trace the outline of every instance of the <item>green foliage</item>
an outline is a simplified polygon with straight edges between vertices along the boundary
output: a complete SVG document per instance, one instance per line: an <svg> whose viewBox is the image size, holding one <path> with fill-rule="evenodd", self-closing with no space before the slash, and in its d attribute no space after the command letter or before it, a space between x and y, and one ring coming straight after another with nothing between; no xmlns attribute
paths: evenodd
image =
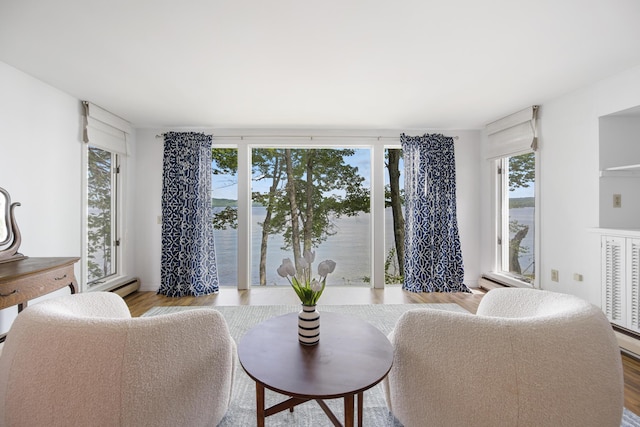
<svg viewBox="0 0 640 427"><path fill-rule="evenodd" d="M358 174L358 168L346 163L346 159L356 153L354 149L302 149L258 148L252 150L252 180L266 182L269 187L267 191L252 193L253 206L262 206L266 208L265 218L260 224L263 228L262 250L266 248L267 240L264 235L281 234L284 238L284 249L293 249L293 241L300 242L304 247L297 249L300 253L318 245L336 232L333 221L343 216L355 216L362 212L370 212L370 197L369 190L363 187L364 178ZM223 208L214 214L213 222L216 229L223 229L228 227L237 228L237 202L213 198L212 203L215 208ZM237 173L237 149L212 149L212 164L213 174L222 175ZM288 159L291 162L293 181L288 184L285 167ZM295 217L299 226L294 230L290 194L295 200ZM261 253L261 269L264 261Z"/></svg>
<svg viewBox="0 0 640 427"><path fill-rule="evenodd" d="M237 229L237 207L227 206L222 210L213 215L213 223L214 229L223 230L229 228Z"/></svg>
<svg viewBox="0 0 640 427"><path fill-rule="evenodd" d="M215 175L232 175L236 173L238 161L237 156L237 149L233 148L212 148L212 173Z"/></svg>
<svg viewBox="0 0 640 427"><path fill-rule="evenodd" d="M271 233L284 235L284 249L291 249L295 232L309 242L311 247L316 247L329 236L335 234L333 219L343 216L354 216L361 212L369 212L369 190L362 187L364 178L358 175L358 168L345 162L345 158L351 156L355 153L353 149L291 149L291 159L293 167L295 197L298 209L297 213L300 225L298 231L292 228L290 204L288 199L286 181L279 188L272 191L273 216L271 220ZM285 150L270 150L265 154L261 148L254 151L254 164L260 171L264 177L272 177L272 167L279 155L279 162L284 163ZM254 195L254 200L263 203L268 199L267 195ZM261 159L262 164L255 164L256 159ZM311 188L311 194L307 193Z"/></svg>
<svg viewBox="0 0 640 427"><path fill-rule="evenodd" d="M237 172L238 159L237 154L237 149L233 148L212 148L212 175L235 175ZM216 208L220 207L225 208L220 211L213 214L213 224L215 229L222 230L228 228L237 229L237 200L212 198L212 207ZM230 182L229 185L233 185L237 182Z"/></svg>
<svg viewBox="0 0 640 427"><path fill-rule="evenodd" d="M295 276L290 279L291 285L298 296L303 305L311 306L316 305L325 288L326 284L326 276L321 282L321 290L315 292L311 287L311 281L309 280L299 281Z"/></svg>
<svg viewBox="0 0 640 427"><path fill-rule="evenodd" d="M535 179L535 155L533 152L517 156L513 156L509 158L509 183L510 191L513 191L518 188L528 188Z"/></svg>
<svg viewBox="0 0 640 427"><path fill-rule="evenodd" d="M88 283L111 274L112 248L112 153L93 147L89 147L88 152L88 225L88 258L87 262L88 274Z"/></svg>

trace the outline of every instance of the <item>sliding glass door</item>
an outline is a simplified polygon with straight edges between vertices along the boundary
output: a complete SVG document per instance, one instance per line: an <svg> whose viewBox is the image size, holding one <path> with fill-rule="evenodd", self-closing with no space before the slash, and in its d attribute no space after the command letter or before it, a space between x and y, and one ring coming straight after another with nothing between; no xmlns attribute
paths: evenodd
<svg viewBox="0 0 640 427"><path fill-rule="evenodd" d="M286 257L295 262L307 249L316 252L315 270L322 259L334 259L338 265L327 281L327 286L367 286L382 287L386 284L402 284L403 212L403 172L402 151L395 145L384 145L380 140L343 141L333 138L311 144L286 139L281 141L271 138L267 141L229 141L213 143L213 202L216 247L220 285L236 287L290 285L276 271Z"/></svg>

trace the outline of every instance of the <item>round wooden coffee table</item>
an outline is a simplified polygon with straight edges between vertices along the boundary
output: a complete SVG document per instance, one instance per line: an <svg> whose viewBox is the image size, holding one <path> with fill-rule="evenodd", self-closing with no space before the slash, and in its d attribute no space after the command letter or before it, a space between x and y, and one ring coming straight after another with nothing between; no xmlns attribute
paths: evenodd
<svg viewBox="0 0 640 427"><path fill-rule="evenodd" d="M268 319L248 331L241 339L238 345L238 356L243 369L256 383L257 426L264 427L266 417L315 399L336 427L342 425L323 400L339 398L344 398L344 427L354 426L354 396L358 396L357 412L358 426L362 426L363 392L380 382L390 370L393 360L393 349L387 337L371 324L350 316L331 312L321 312L320 329L320 340L317 345L306 346L299 343L297 332L297 312ZM269 408L265 408L265 387L291 398Z"/></svg>

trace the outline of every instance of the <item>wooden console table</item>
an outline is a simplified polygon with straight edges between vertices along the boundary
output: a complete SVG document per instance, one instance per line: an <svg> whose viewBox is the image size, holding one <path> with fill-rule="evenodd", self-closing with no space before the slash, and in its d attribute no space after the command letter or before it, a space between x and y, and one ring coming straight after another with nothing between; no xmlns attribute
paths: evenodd
<svg viewBox="0 0 640 427"><path fill-rule="evenodd" d="M19 313L25 308L30 300L68 286L72 294L77 292L77 283L74 272L74 264L80 259L76 257L35 258L22 259L15 261L0 263L0 310L17 305ZM4 336L0 336L0 342L4 341Z"/></svg>

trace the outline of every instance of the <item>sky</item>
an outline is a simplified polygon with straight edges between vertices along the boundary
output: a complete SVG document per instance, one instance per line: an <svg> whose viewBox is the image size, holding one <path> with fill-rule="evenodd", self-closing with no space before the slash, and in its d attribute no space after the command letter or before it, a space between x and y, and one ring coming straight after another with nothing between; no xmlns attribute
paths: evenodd
<svg viewBox="0 0 640 427"><path fill-rule="evenodd" d="M214 175L212 185L213 197L219 199L228 199L237 200L237 179L235 176L223 175ZM345 159L348 164L358 167L359 174L365 178L363 185L366 188L370 188L371 172L371 150L367 148L355 149L355 154ZM527 188L518 188L508 194L510 198L530 197L534 197L534 185ZM252 191L259 191L265 194L268 190L269 184L268 180L252 181ZM388 174L385 172L385 184L388 184ZM401 174L401 185L403 182L403 178ZM402 171L402 159L400 167Z"/></svg>
<svg viewBox="0 0 640 427"><path fill-rule="evenodd" d="M213 197L220 199L228 199L237 200L237 180L235 176L225 175L214 175L212 185ZM370 164L371 150L367 148L363 149L355 149L355 154L345 158L346 163L358 167L359 174L365 178L363 185L366 188L370 187L371 171ZM268 180L252 181L252 191L258 191L264 193L268 192L269 184Z"/></svg>

